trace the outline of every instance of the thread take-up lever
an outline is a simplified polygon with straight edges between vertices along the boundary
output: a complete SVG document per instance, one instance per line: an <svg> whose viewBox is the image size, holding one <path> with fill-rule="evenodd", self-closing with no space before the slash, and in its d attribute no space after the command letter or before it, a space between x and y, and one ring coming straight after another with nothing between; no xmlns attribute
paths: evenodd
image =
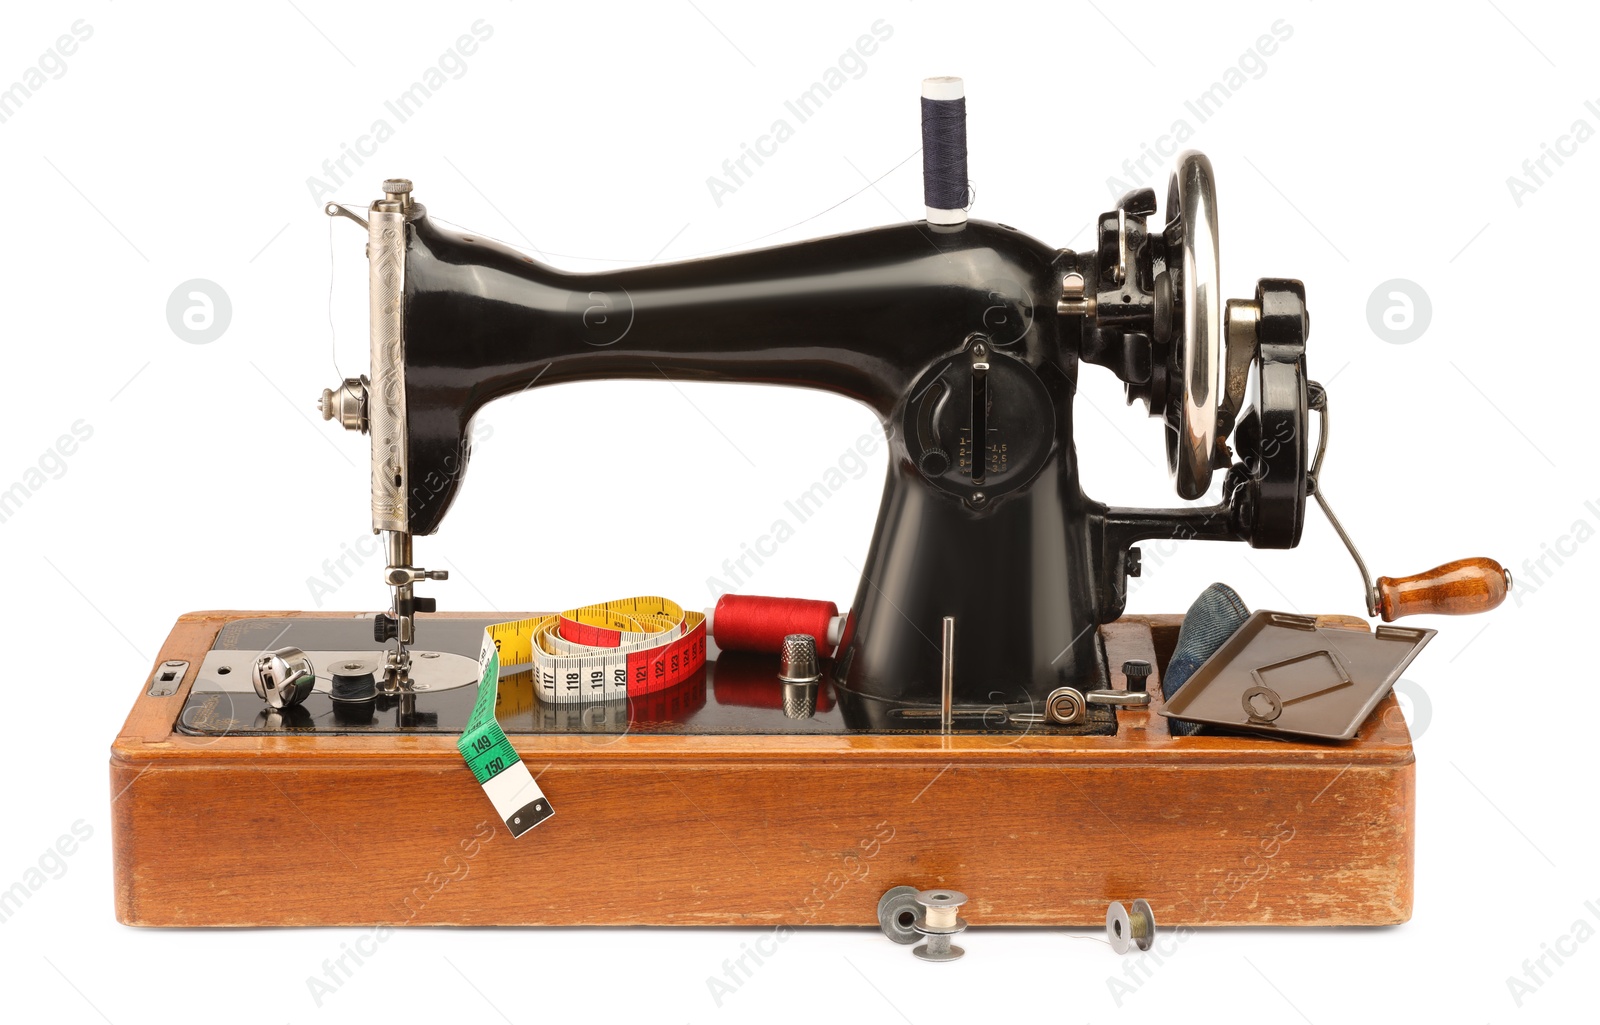
<svg viewBox="0 0 1600 1025"><path fill-rule="evenodd" d="M970 347L971 369L971 419L972 441L971 480L974 485L982 485L985 480L988 457L988 412L989 408L988 373L990 367L988 346L983 340L975 340Z"/></svg>

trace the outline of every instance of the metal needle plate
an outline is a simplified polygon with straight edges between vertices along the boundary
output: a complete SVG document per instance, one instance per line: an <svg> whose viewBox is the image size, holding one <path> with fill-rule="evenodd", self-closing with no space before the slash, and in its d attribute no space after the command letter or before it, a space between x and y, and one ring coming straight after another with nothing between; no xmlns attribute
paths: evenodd
<svg viewBox="0 0 1600 1025"><path fill-rule="evenodd" d="M1318 626L1314 617L1267 611L1254 612L1166 703L1160 713L1173 718L1265 734L1340 740L1351 739L1411 661L1437 632L1431 629L1379 625L1373 633L1358 629Z"/></svg>
<svg viewBox="0 0 1600 1025"><path fill-rule="evenodd" d="M476 684L480 674L476 660L454 653L413 650L410 671L413 690L436 692ZM214 649L206 653L196 679L195 692L252 693L251 668L260 651ZM327 693L331 691L330 672L345 662L381 664L382 652L350 650L336 651L305 651L316 671L315 692Z"/></svg>

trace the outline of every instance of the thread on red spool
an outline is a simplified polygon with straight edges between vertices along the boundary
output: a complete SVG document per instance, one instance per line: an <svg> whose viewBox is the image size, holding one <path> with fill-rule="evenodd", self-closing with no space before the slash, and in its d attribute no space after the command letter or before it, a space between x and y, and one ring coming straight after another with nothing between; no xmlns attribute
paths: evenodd
<svg viewBox="0 0 1600 1025"><path fill-rule="evenodd" d="M712 619L713 637L721 650L778 653L785 635L800 633L809 634L815 639L819 653L831 654L833 647L828 640L831 624L839 613L835 602L762 596L727 594L718 599Z"/></svg>

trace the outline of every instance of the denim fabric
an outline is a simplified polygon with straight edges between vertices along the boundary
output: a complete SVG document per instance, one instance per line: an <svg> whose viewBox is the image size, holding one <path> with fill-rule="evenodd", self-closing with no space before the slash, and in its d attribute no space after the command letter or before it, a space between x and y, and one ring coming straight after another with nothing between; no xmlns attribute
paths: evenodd
<svg viewBox="0 0 1600 1025"><path fill-rule="evenodd" d="M1201 593L1188 610L1181 628L1175 650L1162 680L1163 697L1169 702L1179 689L1232 635L1248 617L1249 611L1238 594L1225 584L1213 583ZM1194 735L1203 729L1202 725L1169 718L1169 731L1176 736Z"/></svg>

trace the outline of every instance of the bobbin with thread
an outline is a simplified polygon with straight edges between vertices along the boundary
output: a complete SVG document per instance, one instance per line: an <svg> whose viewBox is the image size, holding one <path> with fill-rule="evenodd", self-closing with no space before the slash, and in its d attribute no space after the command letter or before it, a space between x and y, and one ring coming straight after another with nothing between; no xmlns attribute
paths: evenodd
<svg viewBox="0 0 1600 1025"><path fill-rule="evenodd" d="M1147 901L1142 898L1133 901L1130 909L1118 900L1108 906L1106 918L1107 939L1118 954L1125 954L1136 947L1139 951L1149 950L1154 942L1156 926L1152 908Z"/></svg>
<svg viewBox="0 0 1600 1025"><path fill-rule="evenodd" d="M959 916L959 908L967 902L966 895L955 890L940 889L923 891L917 894L916 901L922 910L912 928L928 941L914 948L912 953L918 958L929 961L951 961L964 956L964 948L952 944L952 938L966 929L968 922Z"/></svg>
<svg viewBox="0 0 1600 1025"><path fill-rule="evenodd" d="M952 226L966 223L969 191L967 164L966 107L963 78L950 76L924 78L921 93L924 193L927 220L930 224Z"/></svg>

